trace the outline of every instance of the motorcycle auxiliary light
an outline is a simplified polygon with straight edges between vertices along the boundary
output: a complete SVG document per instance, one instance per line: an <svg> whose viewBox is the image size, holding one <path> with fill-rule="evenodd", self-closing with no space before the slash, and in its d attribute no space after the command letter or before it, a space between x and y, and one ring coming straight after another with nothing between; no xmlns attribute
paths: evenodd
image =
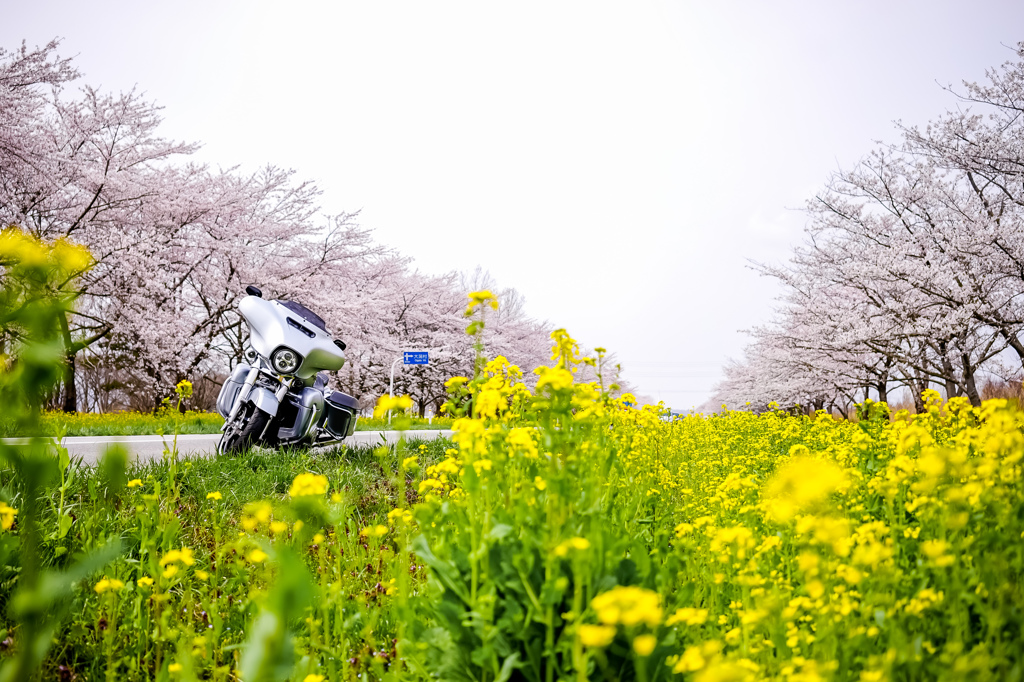
<svg viewBox="0 0 1024 682"><path fill-rule="evenodd" d="M288 347L283 347L276 350L271 357L271 362L275 370L281 374L290 374L295 372L301 363L301 359L298 353Z"/></svg>

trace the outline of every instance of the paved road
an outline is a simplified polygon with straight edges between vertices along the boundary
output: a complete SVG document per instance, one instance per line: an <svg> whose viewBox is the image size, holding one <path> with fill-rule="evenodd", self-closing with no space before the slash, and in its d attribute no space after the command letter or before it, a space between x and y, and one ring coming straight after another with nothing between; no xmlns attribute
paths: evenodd
<svg viewBox="0 0 1024 682"><path fill-rule="evenodd" d="M137 461L143 462L159 459L164 451L165 443L170 447L173 437L151 436L118 436L66 437L62 443L73 457L81 457L86 464L94 464L109 445L120 442L132 453ZM184 456L207 456L213 453L220 434L185 434L177 436L177 445L179 453ZM384 437L389 443L396 442L403 433L397 431L358 431L352 436L346 439L343 444L353 446L379 444ZM404 432L406 439L429 440L440 437L450 437L453 433L449 430L411 430ZM10 443L16 439L4 440Z"/></svg>

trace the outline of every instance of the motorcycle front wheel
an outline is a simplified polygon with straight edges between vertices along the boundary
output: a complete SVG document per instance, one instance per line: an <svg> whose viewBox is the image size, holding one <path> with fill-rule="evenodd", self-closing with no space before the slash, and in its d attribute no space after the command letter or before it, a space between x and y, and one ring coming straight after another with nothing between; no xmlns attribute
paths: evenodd
<svg viewBox="0 0 1024 682"><path fill-rule="evenodd" d="M270 415L258 409L254 403L247 402L242 407L234 422L223 432L217 447L218 454L238 454L247 450L254 446L270 419Z"/></svg>

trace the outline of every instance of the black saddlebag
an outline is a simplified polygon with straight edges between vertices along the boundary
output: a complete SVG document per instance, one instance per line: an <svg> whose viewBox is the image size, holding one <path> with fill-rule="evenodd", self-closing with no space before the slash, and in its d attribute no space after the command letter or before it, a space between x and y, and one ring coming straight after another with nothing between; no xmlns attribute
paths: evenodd
<svg viewBox="0 0 1024 682"><path fill-rule="evenodd" d="M357 419L358 403L356 399L351 396L338 391L333 391L327 397L325 403L326 414L324 425L328 432L336 438L342 439L354 433Z"/></svg>

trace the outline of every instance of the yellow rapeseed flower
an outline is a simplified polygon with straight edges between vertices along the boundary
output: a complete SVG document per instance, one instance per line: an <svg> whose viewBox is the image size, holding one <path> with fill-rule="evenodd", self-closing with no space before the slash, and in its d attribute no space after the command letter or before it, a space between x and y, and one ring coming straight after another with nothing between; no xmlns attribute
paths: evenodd
<svg viewBox="0 0 1024 682"><path fill-rule="evenodd" d="M55 241L52 248L52 259L61 267L66 271L70 273L79 273L91 267L93 260L88 250L82 246L73 243L62 238Z"/></svg>
<svg viewBox="0 0 1024 682"><path fill-rule="evenodd" d="M180 550L170 550L160 559L160 565L165 566L176 562L180 562L188 566L195 565L195 560L193 550L183 546Z"/></svg>
<svg viewBox="0 0 1024 682"><path fill-rule="evenodd" d="M640 656L645 657L650 655L654 650L657 644L657 639L654 635L646 634L635 637L632 643L634 651Z"/></svg>
<svg viewBox="0 0 1024 682"><path fill-rule="evenodd" d="M479 392L474 401L474 411L477 416L484 419L492 419L497 418L504 408L507 408L507 403L504 396L501 391L492 389L484 389Z"/></svg>
<svg viewBox="0 0 1024 682"><path fill-rule="evenodd" d="M4 530L9 530L12 528L15 518L19 511L4 502L0 502L0 526Z"/></svg>
<svg viewBox="0 0 1024 682"><path fill-rule="evenodd" d="M211 500L221 500L223 496L219 491L214 491L206 494L206 499Z"/></svg>
<svg viewBox="0 0 1024 682"><path fill-rule="evenodd" d="M294 498L308 496L320 496L325 494L328 488L328 480L326 476L309 473L303 473L296 476L289 490L290 497Z"/></svg>
<svg viewBox="0 0 1024 682"><path fill-rule="evenodd" d="M193 384L185 378L176 385L175 390L176 394L183 400L191 398L193 394Z"/></svg>
<svg viewBox="0 0 1024 682"><path fill-rule="evenodd" d="M692 672L705 668L712 659L721 651L723 647L721 642L715 640L711 640L698 645L688 647L680 657L673 667L673 673L679 673Z"/></svg>
<svg viewBox="0 0 1024 682"><path fill-rule="evenodd" d="M497 310L499 305L498 301L495 295L488 290L482 290L468 293L469 303L465 313L468 317L478 305L489 305L492 309Z"/></svg>
<svg viewBox="0 0 1024 682"><path fill-rule="evenodd" d="M141 479L136 478L131 480L126 484L128 488L140 487L144 484Z"/></svg>
<svg viewBox="0 0 1024 682"><path fill-rule="evenodd" d="M590 547L590 543L587 539L580 537L574 537L559 544L554 550L554 554L559 557L563 557L567 556L569 551L572 550L582 551L587 549Z"/></svg>
<svg viewBox="0 0 1024 682"><path fill-rule="evenodd" d="M554 392L559 392L571 388L574 380L572 374L568 370L556 367L554 368L541 366L534 372L539 375L536 385L536 390L538 395L543 388L548 387Z"/></svg>
<svg viewBox="0 0 1024 682"><path fill-rule="evenodd" d="M109 579L105 577L94 585L94 589L97 594L102 594L108 591L116 592L123 588L125 584L121 581L116 579Z"/></svg>
<svg viewBox="0 0 1024 682"><path fill-rule="evenodd" d="M657 593L647 589L634 586L618 586L594 597L591 603L601 622L608 625L621 624L628 626L644 623L653 628L660 624L662 619L661 597Z"/></svg>
<svg viewBox="0 0 1024 682"><path fill-rule="evenodd" d="M394 524L400 521L408 525L413 522L413 517L412 512L407 509L401 508L396 508L387 513L388 522Z"/></svg>
<svg viewBox="0 0 1024 682"><path fill-rule="evenodd" d="M510 430L506 438L506 442L515 452L520 453L527 459L537 459L539 452L530 429L519 427L515 427Z"/></svg>
<svg viewBox="0 0 1024 682"><path fill-rule="evenodd" d="M435 479L424 479L418 484L417 490L419 495L423 495L435 489L444 489L444 484Z"/></svg>
<svg viewBox="0 0 1024 682"><path fill-rule="evenodd" d="M360 530L360 535L366 537L382 537L388 533L390 529L387 526L378 524L374 526L364 528Z"/></svg>
<svg viewBox="0 0 1024 682"><path fill-rule="evenodd" d="M616 633L616 628L604 625L580 625L577 632L581 642L584 646L600 648L608 646L614 640Z"/></svg>
<svg viewBox="0 0 1024 682"><path fill-rule="evenodd" d="M931 561L936 566L941 567L950 566L955 562L955 558L948 552L950 546L949 543L943 540L926 540L921 545L921 550Z"/></svg>
<svg viewBox="0 0 1024 682"><path fill-rule="evenodd" d="M831 495L839 490L848 481L845 472L835 464L826 460L808 457L794 457L788 461L768 484L765 492L766 502L766 512L771 519L781 522L787 522L798 514L823 503Z"/></svg>
<svg viewBox="0 0 1024 682"><path fill-rule="evenodd" d="M407 395L398 396L382 395L378 400L373 413L374 418L381 418L387 416L388 413L395 410L403 411L411 407L413 403L412 399Z"/></svg>
<svg viewBox="0 0 1024 682"><path fill-rule="evenodd" d="M13 225L0 230L0 258L8 267L37 268L56 268L73 276L79 274L90 267L93 259L86 249L63 238L50 245Z"/></svg>
<svg viewBox="0 0 1024 682"><path fill-rule="evenodd" d="M691 626L703 625L707 621L708 615L708 611L704 609L685 607L679 609L666 620L666 626L672 626L676 624L681 623Z"/></svg>

